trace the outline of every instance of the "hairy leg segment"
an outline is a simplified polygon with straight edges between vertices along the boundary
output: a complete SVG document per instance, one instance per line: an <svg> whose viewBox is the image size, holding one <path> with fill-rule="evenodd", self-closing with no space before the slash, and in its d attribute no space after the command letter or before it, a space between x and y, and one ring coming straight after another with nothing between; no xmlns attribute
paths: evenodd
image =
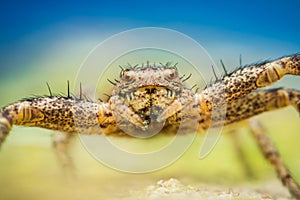
<svg viewBox="0 0 300 200"><path fill-rule="evenodd" d="M275 146L270 139L266 133L265 129L259 121L254 118L253 118L249 120L250 128L251 132L254 137L257 144L265 158L273 165L279 178L280 178L283 184L287 187L290 192L296 199L300 199L300 187L294 179L286 166L280 156Z"/></svg>
<svg viewBox="0 0 300 200"><path fill-rule="evenodd" d="M16 103L4 107L0 112L0 147L7 135L8 135L13 125L27 126L32 127L39 127L62 132L71 135L75 133L90 134L102 134L104 129L109 129L110 132L110 126L116 127L111 111L109 111L104 103L94 103L79 99L63 97L40 97L36 98L26 99Z"/></svg>

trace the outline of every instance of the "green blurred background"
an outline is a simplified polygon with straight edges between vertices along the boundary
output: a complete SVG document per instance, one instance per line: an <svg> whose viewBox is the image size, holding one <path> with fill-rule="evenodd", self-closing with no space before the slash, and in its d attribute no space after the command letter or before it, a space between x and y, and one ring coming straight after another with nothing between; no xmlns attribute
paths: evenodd
<svg viewBox="0 0 300 200"><path fill-rule="evenodd" d="M96 45L112 35L133 28L151 26L170 28L181 32L193 38L205 48L216 63L222 58L227 67L233 70L238 64L238 58L242 53L244 64L299 52L300 43L299 32L299 2L295 1L262 2L254 1L241 3L232 1L224 3L220 1L209 3L188 1L182 2L134 1L111 2L97 1L89 3L71 2L52 2L44 3L32 1L3 3L0 22L1 27L0 52L0 103L1 107L24 97L47 94L46 82L50 83L53 93L66 93L66 81L69 80L72 87L79 68L85 58ZM257 185L264 183L268 184L277 177L273 169L262 157L246 128L241 129L241 139L252 168L255 173L255 179L248 179L243 171L242 164L238 161L231 137L225 131L213 151L203 160L198 159L199 150L204 138L199 134L190 149L176 162L161 170L146 174L128 174L116 171L101 164L88 154L77 138L73 140L70 152L76 165L77 181L68 181L65 176L52 149L51 140L52 131L35 128L14 127L2 148L0 154L0 199L110 199L126 196L130 190L141 189L161 179L177 178L186 184L205 185L219 184L233 187L244 184ZM300 182L300 157L299 114L292 107L264 114L259 116L267 129L295 178ZM286 77L273 87L300 88L299 77ZM122 139L124 143L134 145L134 141ZM157 143L169 140L162 136Z"/></svg>

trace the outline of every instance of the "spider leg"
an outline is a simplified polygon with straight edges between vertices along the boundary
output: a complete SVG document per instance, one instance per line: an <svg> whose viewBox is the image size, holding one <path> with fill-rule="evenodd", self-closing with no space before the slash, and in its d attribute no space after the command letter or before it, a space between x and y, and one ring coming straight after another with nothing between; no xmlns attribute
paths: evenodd
<svg viewBox="0 0 300 200"><path fill-rule="evenodd" d="M199 122L199 126L203 129L207 129L211 126L222 126L227 125L244 120L261 113L281 108L288 106L293 106L300 114L300 91L292 89L287 89L277 88L267 90L255 91L241 98L222 106L221 108L217 107L212 110L207 104L208 100L204 98L202 94L195 94L195 104L197 104L192 107L197 107L201 118Z"/></svg>
<svg viewBox="0 0 300 200"><path fill-rule="evenodd" d="M1 145L10 131L13 125L27 126L34 127L39 127L63 132L70 135L77 132L84 134L102 134L104 129L108 133L111 131L110 126L114 127L114 117L112 113L108 108L107 103L95 103L84 100L62 97L56 97L53 96L49 97L41 97L22 100L2 108L0 112L0 145Z"/></svg>
<svg viewBox="0 0 300 200"><path fill-rule="evenodd" d="M284 76L289 74L292 75L300 75L300 54L296 54L291 56L281 58L273 61L256 64L247 66L236 70L215 83L197 95L201 95L206 102L205 103L209 110L218 107L222 107L225 103L229 103L241 98L245 96L256 89L264 87L269 85L279 80ZM220 99L223 100L225 101L220 101Z"/></svg>
<svg viewBox="0 0 300 200"><path fill-rule="evenodd" d="M233 144L233 146L235 150L237 157L241 164L243 168L245 175L249 178L254 178L254 174L252 168L251 170L251 165L248 159L247 158L245 150L243 147L243 143L240 136L240 132L236 129L233 129L229 131L229 136L230 134Z"/></svg>
<svg viewBox="0 0 300 200"><path fill-rule="evenodd" d="M227 105L226 114L225 125L241 121L264 112L273 110L281 108L288 106L293 106L300 114L300 91L291 89L286 89L278 88L276 89L272 89L252 92L246 96Z"/></svg>
<svg viewBox="0 0 300 200"><path fill-rule="evenodd" d="M249 119L250 124L250 128L251 132L255 139L261 151L265 157L274 167L276 171L278 176L281 180L283 184L287 187L290 192L296 199L300 199L300 187L293 178L290 173L288 169L282 160L276 148L268 136L267 137L266 131L260 122L253 118Z"/></svg>
<svg viewBox="0 0 300 200"><path fill-rule="evenodd" d="M68 179L73 179L75 176L75 171L74 173L75 167L73 161L69 154L69 142L73 135L61 132L55 132L53 135L53 147L57 156L58 159L62 166L64 171L64 175L66 175Z"/></svg>
<svg viewBox="0 0 300 200"><path fill-rule="evenodd" d="M10 131L12 127L12 124L11 119L8 119L4 117L1 114L0 117L0 148L1 146L5 140Z"/></svg>

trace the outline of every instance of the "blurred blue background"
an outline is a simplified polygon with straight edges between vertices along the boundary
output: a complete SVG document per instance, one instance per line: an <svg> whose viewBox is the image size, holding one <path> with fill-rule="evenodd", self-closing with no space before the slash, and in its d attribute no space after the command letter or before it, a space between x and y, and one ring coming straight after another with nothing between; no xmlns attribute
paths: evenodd
<svg viewBox="0 0 300 200"><path fill-rule="evenodd" d="M234 50L234 55L245 54L245 57L254 52L268 52L256 59L277 56L274 52L279 51L278 55L293 53L299 49L300 43L299 33L300 25L300 14L299 10L300 2L296 0L276 1L173 1L137 1L130 1L13 1L2 2L0 16L0 59L1 79L13 76L20 70L25 71L30 67L34 67L35 62L54 52L61 51L60 53L68 53L72 51L64 52L64 48L71 48L75 51L73 47L83 43L90 46L81 48L90 48L112 34L133 28L147 26L153 26L169 28L183 32L196 40L206 47L213 55L225 57ZM224 48L225 44L233 47L232 49ZM238 43L245 48L239 47Z"/></svg>

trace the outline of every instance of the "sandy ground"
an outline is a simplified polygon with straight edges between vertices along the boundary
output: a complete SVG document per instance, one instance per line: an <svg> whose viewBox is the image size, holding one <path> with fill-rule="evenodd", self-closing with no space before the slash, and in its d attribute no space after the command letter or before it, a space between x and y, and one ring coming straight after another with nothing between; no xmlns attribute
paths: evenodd
<svg viewBox="0 0 300 200"><path fill-rule="evenodd" d="M131 194L121 199L132 200L146 199L149 200L171 200L188 199L197 200L201 199L210 200L223 200L227 199L242 200L246 199L250 200L270 200L274 199L278 200L291 199L287 191L279 184L274 181L268 184L252 186L246 185L230 188L224 186L210 185L204 185L196 186L186 185L182 184L179 180L172 178L168 180L160 180L155 184L147 187L141 190L130 191Z"/></svg>

